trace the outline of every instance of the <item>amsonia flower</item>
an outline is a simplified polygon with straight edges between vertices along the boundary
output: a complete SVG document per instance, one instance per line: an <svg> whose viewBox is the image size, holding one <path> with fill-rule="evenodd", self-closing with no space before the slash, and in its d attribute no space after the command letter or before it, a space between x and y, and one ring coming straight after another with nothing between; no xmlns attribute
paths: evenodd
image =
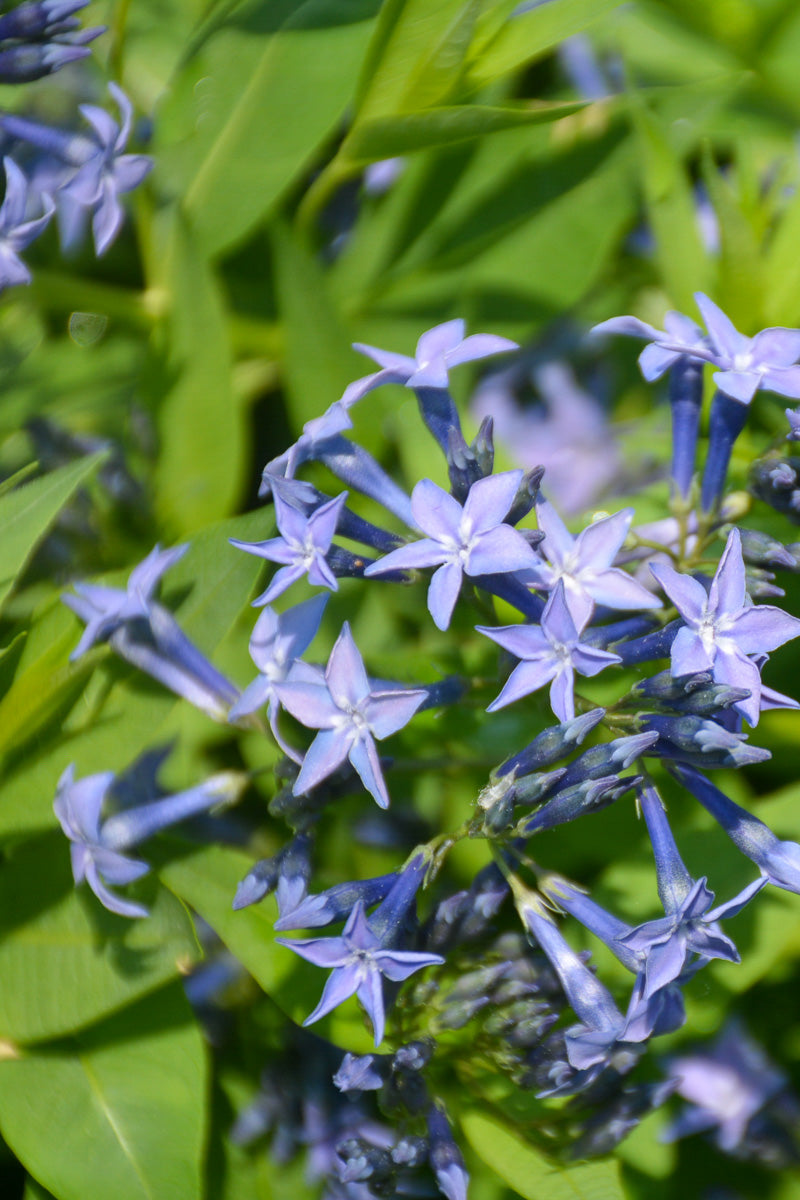
<svg viewBox="0 0 800 1200"><path fill-rule="evenodd" d="M229 538L231 544L249 553L283 565L275 574L267 589L251 603L255 606L269 604L306 573L311 584L327 587L334 591L338 590L338 583L326 560L341 512L347 498L346 492L320 506L308 516L290 504L276 490L274 499L279 536L255 544Z"/></svg>
<svg viewBox="0 0 800 1200"><path fill-rule="evenodd" d="M348 759L369 792L381 807L388 807L389 800L375 743L404 727L428 695L424 689L386 688L370 682L363 661L350 632L349 623L345 623L331 653L323 679L318 682L287 681L274 687L280 704L306 727L320 730L303 759L303 765L293 787L294 795L301 795L330 775Z"/></svg>
<svg viewBox="0 0 800 1200"><path fill-rule="evenodd" d="M6 191L0 210L0 288L31 283L31 272L19 256L42 232L50 220L55 210L50 197L42 196L44 211L41 217L25 220L28 201L28 185L25 175L10 157L5 157L3 161L6 177Z"/></svg>
<svg viewBox="0 0 800 1200"><path fill-rule="evenodd" d="M412 905L426 868L422 855L417 855L401 873L391 891L371 916L367 918L363 899L356 902L340 936L324 938L275 940L315 965L333 969L318 1004L302 1024L307 1025L318 1020L355 993L372 1021L376 1048L383 1039L385 1021L382 976L396 982L402 981L423 967L443 964L444 959L439 955L397 948L406 916Z"/></svg>
<svg viewBox="0 0 800 1200"><path fill-rule="evenodd" d="M567 602L564 581L560 579L545 607L540 626L522 625L495 628L482 626L477 629L520 660L499 695L489 706L488 711L492 712L550 683L550 700L553 711L563 723L575 717L574 696L574 673L593 677L607 666L621 661L618 655L581 643L579 626Z"/></svg>
<svg viewBox="0 0 800 1200"><path fill-rule="evenodd" d="M759 668L750 656L767 653L800 634L800 621L774 606L766 605L754 606L747 596L745 570L739 531L735 527L729 534L726 546L708 591L693 577L679 573L667 564L652 564L650 569L685 622L672 643L671 670L675 678L710 670L716 683L747 689L751 695L733 706L753 725L758 724L762 683Z"/></svg>
<svg viewBox="0 0 800 1200"><path fill-rule="evenodd" d="M545 537L539 548L540 557L526 578L536 587L551 592L561 580L566 589L571 611L578 622L587 623L596 603L611 609L627 611L661 607L661 601L624 571L612 565L626 537L634 515L633 510L629 509L593 522L574 537L570 533L550 503L542 499L537 502L536 508L538 524Z"/></svg>
<svg viewBox="0 0 800 1200"><path fill-rule="evenodd" d="M444 389L448 387L448 374L451 367L519 348L515 342L497 335L477 334L465 337L465 322L459 318L436 326L422 334L418 341L414 357L383 350L356 342L353 348L374 360L381 369L377 372L362 378L349 385L342 396L342 401L347 407L368 392L386 383L397 383L413 389Z"/></svg>
<svg viewBox="0 0 800 1200"><path fill-rule="evenodd" d="M124 153L132 128L132 104L116 83L109 83L109 90L119 109L121 121L117 123L105 110L93 105L82 105L79 109L93 131L89 135L70 133L12 114L3 114L0 124L6 132L60 159L72 171L58 190L59 204L64 203L67 228L79 229L76 219L80 211L91 211L95 245L98 256L106 251L117 236L123 220L123 212L119 196L136 188L153 168L152 159L145 155ZM72 241L68 231L66 241Z"/></svg>
<svg viewBox="0 0 800 1200"><path fill-rule="evenodd" d="M128 857L125 852L161 830L219 805L235 803L241 793L247 777L233 772L225 772L212 777L199 786L177 794L155 798L133 807L124 807L101 819L107 799L114 794L115 776L113 772L104 772L75 780L74 765L70 765L60 777L53 809L69 841L73 876L76 886L85 880L103 905L110 911L126 917L147 916L149 911L143 906L119 897L109 885L119 886L131 883L149 871L149 865L141 860ZM122 776L120 792L124 791L125 778Z"/></svg>
<svg viewBox="0 0 800 1200"><path fill-rule="evenodd" d="M520 469L478 479L471 487L463 507L450 495L430 480L424 478L414 488L411 499L414 522L428 536L393 551L366 569L365 576L373 576L391 570L437 566L428 590L428 608L438 629L448 628L464 575L475 576L512 572L533 567L537 556L521 533L503 522L514 502L523 474Z"/></svg>

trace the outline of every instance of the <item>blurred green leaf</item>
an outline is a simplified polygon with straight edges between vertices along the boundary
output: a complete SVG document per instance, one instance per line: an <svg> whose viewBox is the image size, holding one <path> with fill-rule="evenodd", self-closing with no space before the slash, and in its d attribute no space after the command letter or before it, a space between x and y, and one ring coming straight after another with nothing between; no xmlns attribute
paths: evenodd
<svg viewBox="0 0 800 1200"><path fill-rule="evenodd" d="M609 1159L570 1167L563 1167L550 1163L531 1145L512 1132L504 1125L480 1112L473 1110L461 1115L461 1125L470 1144L478 1155L526 1200L607 1200L624 1200L619 1164Z"/></svg>
<svg viewBox="0 0 800 1200"><path fill-rule="evenodd" d="M206 1049L180 985L176 983L105 1022L52 1047L0 1062L0 1126L4 1137L30 1173L61 1200L196 1200L203 1194L202 1173L205 1133ZM69 1130L67 1141L53 1132Z"/></svg>
<svg viewBox="0 0 800 1200"><path fill-rule="evenodd" d="M558 120L584 107L584 101L533 104L517 108L505 108L477 105L469 105L433 108L424 112L406 114L358 123L345 140L341 154L358 162L366 162L405 154L433 147L448 147L461 141L468 141L506 129Z"/></svg>
<svg viewBox="0 0 800 1200"><path fill-rule="evenodd" d="M663 284L672 304L682 312L692 308L694 291L708 291L710 266L701 238L692 186L684 165L672 146L657 116L648 110L640 97L634 93L631 97L631 114L639 148L639 161L648 216L655 241L655 253Z"/></svg>
<svg viewBox="0 0 800 1200"><path fill-rule="evenodd" d="M86 1026L163 985L201 954L186 910L170 894L149 884L149 892L157 893L148 919L130 920L107 912L86 885L76 890L71 876L69 842L60 830L31 840L10 853L0 873L0 1027L4 1036L18 1043L61 1036Z"/></svg>
<svg viewBox="0 0 800 1200"><path fill-rule="evenodd" d="M107 455L102 452L78 460L5 494L0 498L0 607L4 603L19 575L30 558L36 546L63 507L71 498L84 481L90 477Z"/></svg>
<svg viewBox="0 0 800 1200"><path fill-rule="evenodd" d="M197 234L199 251L214 256L234 245L262 219L298 175L310 165L317 147L335 131L352 97L358 72L371 31L379 0L308 0L304 3L245 6L234 14L206 48L207 70L204 74L203 119L199 136L204 151L185 187L185 209Z"/></svg>
<svg viewBox="0 0 800 1200"><path fill-rule="evenodd" d="M275 264L276 285L285 325L285 377L288 406L295 429L299 430L305 422L319 415L340 396L348 383L359 375L359 358L351 348L351 337L330 297L327 279L317 260L285 225L276 223L272 228L272 245Z"/></svg>
<svg viewBox="0 0 800 1200"><path fill-rule="evenodd" d="M469 83L476 87L481 87L525 65L551 49L564 39L579 32L619 5L622 0L550 0L546 3L536 5L516 16L512 15L519 6L519 0L497 6L497 12L487 24L491 29L491 37L477 38L469 70Z"/></svg>
<svg viewBox="0 0 800 1200"><path fill-rule="evenodd" d="M162 404L159 421L162 444L156 475L158 508L162 521L177 536L230 514L240 492L246 454L243 404L234 387L225 305L215 276L200 252L196 238L176 213L170 228L165 277L170 299L170 311L167 329L170 339L169 369L178 376Z"/></svg>

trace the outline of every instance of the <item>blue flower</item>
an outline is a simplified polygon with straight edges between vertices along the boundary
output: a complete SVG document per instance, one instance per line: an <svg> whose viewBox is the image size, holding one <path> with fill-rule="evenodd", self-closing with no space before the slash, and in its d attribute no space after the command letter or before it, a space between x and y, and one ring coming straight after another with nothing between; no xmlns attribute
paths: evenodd
<svg viewBox="0 0 800 1200"><path fill-rule="evenodd" d="M301 761L294 749L285 744L277 727L279 704L275 686L297 676L298 671L310 671L299 660L316 635L327 602L328 596L316 596L278 615L269 607L265 608L258 618L249 643L250 655L259 671L257 678L247 687L228 714L228 722L234 722L266 705L269 723L277 743L294 761Z"/></svg>
<svg viewBox="0 0 800 1200"><path fill-rule="evenodd" d="M428 536L393 551L366 569L365 575L369 577L393 570L434 566L438 567L431 580L428 593L428 608L438 629L448 628L464 575L475 576L512 572L532 567L536 560L534 552L520 532L503 523L513 504L523 477L521 469L479 479L473 484L463 506L430 479L421 480L412 491L411 505L415 523Z"/></svg>
<svg viewBox="0 0 800 1200"><path fill-rule="evenodd" d="M718 927L718 920L738 914L767 881L761 878L749 885L730 901L713 909L714 894L708 889L705 878L693 880L679 854L659 795L651 785L640 790L639 802L649 830L655 856L658 888L665 913L664 917L646 922L619 936L621 943L644 957L646 985L643 996L645 1000L678 978L692 953L704 960L721 959L737 963L741 960L735 945Z"/></svg>
<svg viewBox="0 0 800 1200"><path fill-rule="evenodd" d="M403 728L428 695L424 689L386 689L372 683L367 676L363 661L350 632L349 624L345 623L331 653L323 679L318 682L287 682L276 685L276 693L281 705L307 727L321 730L307 752L293 789L295 795L300 795L317 785L348 759L367 789L381 807L388 807L389 800L374 739L382 739Z"/></svg>
<svg viewBox="0 0 800 1200"><path fill-rule="evenodd" d="M239 798L247 777L230 771L212 777L197 787L177 794L150 799L147 803L113 812L101 821L102 812L108 798L113 796L116 780L113 772L104 772L75 781L74 765L69 765L60 778L53 808L64 832L69 839L73 877L77 886L85 880L103 905L110 911L126 917L139 917L149 915L145 906L122 899L109 887L126 885L142 877L150 868L146 862L128 857L124 852L162 830L217 805L233 803ZM119 791L124 794L125 780L124 776L119 782Z"/></svg>
<svg viewBox="0 0 800 1200"><path fill-rule="evenodd" d="M621 661L618 655L581 643L579 628L567 602L564 581L560 580L548 600L540 626L520 625L495 628L479 626L478 630L493 640L520 660L499 695L486 710L492 712L550 683L551 708L562 723L575 717L574 694L575 671L585 676L594 676L608 666Z"/></svg>
<svg viewBox="0 0 800 1200"><path fill-rule="evenodd" d="M542 498L536 505L538 526L546 536L539 549L540 556L526 578L536 587L551 591L563 580L571 611L582 628L588 620L596 603L614 610L635 610L661 607L661 601L624 571L611 566L628 533L634 514L632 508L594 521L576 536L570 534L553 507Z"/></svg>
<svg viewBox="0 0 800 1200"><path fill-rule="evenodd" d="M747 594L746 578L739 531L734 528L729 534L725 548L708 591L692 576L679 573L667 564L651 564L651 570L685 622L672 643L671 671L674 678L711 670L715 682L748 690L750 695L732 706L754 726L759 720L761 683L759 667L751 656L769 652L800 634L800 621L774 606L753 606Z"/></svg>
<svg viewBox="0 0 800 1200"><path fill-rule="evenodd" d="M800 330L770 326L749 339L737 331L730 320L715 303L702 293L695 293L695 300L706 324L707 335L684 314L672 312L665 317L665 331L660 331L632 316L613 318L594 327L592 333L618 333L646 339L651 342L640 355L639 364L646 380L655 380L683 357L709 362L718 368L713 378L722 393L743 404L749 404L757 390L762 389L792 397L800 397L800 366L794 365L800 357Z"/></svg>
<svg viewBox="0 0 800 1200"><path fill-rule="evenodd" d="M0 289L21 284L30 284L31 272L19 256L42 232L50 220L55 210L50 197L42 196L44 211L42 216L29 220L25 220L28 203L28 183L23 173L11 158L5 157L3 161L6 177L6 191L0 210Z"/></svg>
<svg viewBox="0 0 800 1200"><path fill-rule="evenodd" d="M710 1049L668 1059L669 1076L677 1081L677 1094L691 1102L691 1106L669 1125L661 1137L668 1142L700 1132L714 1131L714 1139L721 1150L730 1153L736 1151L745 1138L749 1122L764 1106L786 1086L786 1079L769 1060L764 1052L747 1034L738 1022L731 1020Z"/></svg>
<svg viewBox="0 0 800 1200"><path fill-rule="evenodd" d="M132 570L125 590L94 584L74 584L76 595L64 594L61 600L87 624L77 646L70 656L71 661L75 661L97 642L105 641L126 622L138 618L147 618L151 612L154 594L161 578L168 569L181 559L188 549L188 543L163 551L158 544L143 561Z"/></svg>
<svg viewBox="0 0 800 1200"><path fill-rule="evenodd" d="M345 406L349 406L368 392L386 383L397 383L413 389L444 389L448 387L450 369L455 366L519 348L515 342L500 336L485 334L472 335L465 338L465 322L459 318L436 326L422 334L418 341L414 358L359 343L354 343L354 348L377 362L381 370L356 381L348 386L341 399Z"/></svg>
<svg viewBox="0 0 800 1200"><path fill-rule="evenodd" d="M70 174L58 190L59 206L63 205L66 227L77 230L76 212L91 211L95 247L98 255L106 252L118 233L124 218L119 196L136 188L151 170L154 162L148 156L125 154L132 123L132 106L122 89L110 82L109 91L119 107L121 122L115 121L105 110L93 105L82 105L79 110L92 128L92 135L68 133L10 113L0 117L0 124L6 132L60 159L70 169Z"/></svg>
<svg viewBox="0 0 800 1200"><path fill-rule="evenodd" d="M357 901L340 936L299 940L278 938L278 942L315 965L333 969L318 1004L302 1024L307 1025L317 1021L355 993L371 1019L376 1047L382 1042L385 1024L382 976L399 983L426 966L443 964L444 959L439 955L394 948L401 934L402 925L424 873L425 864L419 855L401 875L390 893L371 917L367 918L363 901Z"/></svg>
<svg viewBox="0 0 800 1200"><path fill-rule="evenodd" d="M279 536L262 542L252 543L229 539L232 545L249 553L283 565L275 574L268 588L252 602L254 606L269 604L306 573L311 584L327 587L334 591L338 590L338 583L326 560L341 512L347 498L346 492L320 506L308 516L289 503L276 490L274 498Z"/></svg>
<svg viewBox="0 0 800 1200"><path fill-rule="evenodd" d="M698 771L688 766L675 764L670 767L671 771L715 818L741 852L751 859L770 883L780 888L800 894L800 846L796 842L780 839L757 817L730 799Z"/></svg>
<svg viewBox="0 0 800 1200"><path fill-rule="evenodd" d="M126 590L95 584L75 584L76 595L64 594L61 600L86 623L87 627L71 657L75 660L96 642L107 640L115 652L215 719L226 720L230 705L238 699L238 690L210 662L182 631L172 614L152 598L163 573L182 557L188 547L180 546L164 552L157 545L147 558L131 572Z"/></svg>

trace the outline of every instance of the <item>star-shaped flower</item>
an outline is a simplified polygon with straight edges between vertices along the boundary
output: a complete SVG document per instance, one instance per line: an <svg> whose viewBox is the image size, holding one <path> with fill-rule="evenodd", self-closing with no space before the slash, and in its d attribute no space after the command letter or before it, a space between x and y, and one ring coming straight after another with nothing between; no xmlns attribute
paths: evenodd
<svg viewBox="0 0 800 1200"><path fill-rule="evenodd" d="M74 584L77 595L63 594L62 601L86 623L86 628L77 646L70 657L73 662L98 641L106 640L123 624L134 619L148 617L152 609L154 593L164 573L182 557L189 547L185 544L163 551L158 544L144 560L132 570L125 590L96 584Z"/></svg>
<svg viewBox="0 0 800 1200"><path fill-rule="evenodd" d="M130 781L124 776L117 782L114 772L103 772L75 781L74 765L70 765L60 777L53 809L69 841L73 876L76 886L85 879L103 905L110 911L126 917L148 916L148 910L141 905L122 899L108 885L126 885L143 876L151 869L146 862L127 857L123 852L162 830L210 808L239 799L247 777L233 772L224 772L212 777L197 787L171 795L146 797L146 802L119 809L122 801L130 804ZM117 810L101 820L104 806L114 791ZM137 763L127 775L135 780Z"/></svg>
<svg viewBox="0 0 800 1200"><path fill-rule="evenodd" d="M571 535L551 504L543 499L537 502L536 508L538 524L545 537L538 549L541 556L527 578L535 587L552 591L560 580L564 582L572 613L578 622L587 623L596 603L611 609L626 611L661 607L661 601L623 570L612 566L629 530L634 514L631 508L593 522L576 536Z"/></svg>
<svg viewBox="0 0 800 1200"><path fill-rule="evenodd" d="M666 313L664 320L664 330L659 330L635 317L628 315L612 318L593 327L591 334L618 334L644 339L650 343L641 353L638 360L643 377L649 382L657 380L679 359L686 355L710 360L710 348L708 340L702 329L693 321L682 313L671 311Z"/></svg>
<svg viewBox="0 0 800 1200"><path fill-rule="evenodd" d="M762 389L795 398L800 397L800 366L795 365L800 357L800 330L783 327L769 327L750 338L738 332L730 320L714 302L703 293L695 293L695 300L706 324L707 335L689 318L680 313L670 312L665 319L665 331L660 331L632 316L613 318L594 327L593 333L617 333L646 339L651 342L640 355L639 361L643 376L649 381L655 380L683 356L714 364L718 369L713 378L720 391L743 404L749 404L757 390Z"/></svg>
<svg viewBox="0 0 800 1200"><path fill-rule="evenodd" d="M679 977L692 954L704 959L718 958L735 963L741 961L735 945L718 927L718 920L738 914L767 881L761 878L750 884L728 902L712 909L714 895L707 886L705 877L694 880L683 863L674 840L660 796L651 786L642 787L639 798L641 809L648 826L655 856L659 894L666 916L643 923L620 936L619 941L629 949L643 956L645 967L645 985L643 1000L647 999Z"/></svg>
<svg viewBox="0 0 800 1200"><path fill-rule="evenodd" d="M330 549L340 515L347 498L346 491L317 508L308 516L290 504L276 490L274 499L279 536L255 544L229 538L231 544L249 553L283 565L275 574L267 589L252 602L254 607L269 604L306 573L311 584L338 591L338 583L325 558Z"/></svg>
<svg viewBox="0 0 800 1200"><path fill-rule="evenodd" d="M115 121L105 110L93 105L81 105L80 111L92 128L93 136L83 139L84 145L80 147L80 162L77 172L60 191L60 197L92 212L92 223L96 252L99 256L109 248L120 230L124 217L118 195L134 190L152 169L154 161L146 155L124 153L130 136L132 123L132 105L125 93L115 83L109 83L108 89L118 106L122 122Z"/></svg>
<svg viewBox="0 0 800 1200"><path fill-rule="evenodd" d="M717 305L702 293L696 293L695 299L706 324L713 353L712 362L721 369L712 376L719 390L741 403L749 404L757 390L761 389L796 398L800 398L800 367L795 365L800 355L800 330L781 327L769 327L750 338L738 332L730 320Z"/></svg>
<svg viewBox="0 0 800 1200"><path fill-rule="evenodd" d="M328 598L324 595L314 597L278 615L271 607L265 608L258 618L249 643L250 654L260 674L245 690L228 714L228 721L233 722L266 706L271 729L278 743L284 751L297 761L301 761L294 750L285 744L277 728L279 703L275 686L297 676L305 666L299 660L316 635ZM305 668L313 673L314 668Z"/></svg>
<svg viewBox="0 0 800 1200"><path fill-rule="evenodd" d="M429 536L395 550L367 568L364 575L371 576L398 569L439 566L431 580L428 593L428 608L437 627L443 630L448 628L464 574L471 576L511 572L533 568L537 562L535 553L520 532L502 522L514 503L524 473L520 469L480 479L472 485L463 507L452 496L430 480L424 479L415 486L411 499L413 517L416 525Z"/></svg>
<svg viewBox="0 0 800 1200"><path fill-rule="evenodd" d="M281 705L307 727L321 730L306 753L301 770L293 786L294 794L301 795L333 773L345 760L349 760L369 792L381 807L388 807L389 800L375 743L405 726L427 696L425 689L385 689L375 685L368 678L363 661L350 632L349 623L345 623L331 653L322 682L287 681L274 687Z"/></svg>
<svg viewBox="0 0 800 1200"><path fill-rule="evenodd" d="M359 343L354 344L354 348L377 362L381 370L351 383L344 392L341 401L347 407L372 390L386 383L397 383L413 389L433 388L438 389L448 388L448 371L455 366L519 348L515 342L500 336L485 334L475 334L465 338L465 322L459 318L436 326L422 334L418 341L414 358Z"/></svg>
<svg viewBox="0 0 800 1200"><path fill-rule="evenodd" d="M574 698L574 673L593 677L607 666L621 661L620 656L580 643L580 631L584 626L577 623L567 603L564 581L560 580L549 598L542 615L541 625L519 625L495 628L479 626L479 630L520 660L499 695L489 706L488 711L492 712L551 683L550 693L551 707L561 722L575 717Z"/></svg>
<svg viewBox="0 0 800 1200"><path fill-rule="evenodd" d="M25 220L28 201L28 185L25 175L10 157L5 157L3 161L6 177L6 191L0 210L0 289L21 284L29 284L31 280L30 270L18 255L44 230L55 210L49 196L42 196L44 211L43 216L30 220Z"/></svg>
<svg viewBox="0 0 800 1200"><path fill-rule="evenodd" d="M749 690L750 696L732 706L754 726L759 721L761 681L758 664L749 656L765 654L800 634L800 621L774 606L766 605L754 606L747 595L745 571L739 531L735 528L731 531L708 592L697 579L677 572L668 564L651 564L651 570L685 622L671 646L671 671L674 678L711 670L715 682Z"/></svg>
<svg viewBox="0 0 800 1200"><path fill-rule="evenodd" d="M282 938L275 939L314 965L333 969L318 1004L302 1024L308 1025L320 1019L355 993L372 1021L376 1048L383 1039L385 1023L382 976L396 982L403 981L419 969L445 962L440 955L394 949L383 944L382 939L374 932L366 915L363 901L358 900L354 906L341 935L337 937L293 940Z"/></svg>

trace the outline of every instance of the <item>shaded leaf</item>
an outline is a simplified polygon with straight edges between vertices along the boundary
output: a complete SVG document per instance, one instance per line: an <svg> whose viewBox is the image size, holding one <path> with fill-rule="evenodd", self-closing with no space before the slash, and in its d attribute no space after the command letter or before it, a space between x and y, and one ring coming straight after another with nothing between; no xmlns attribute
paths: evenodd
<svg viewBox="0 0 800 1200"><path fill-rule="evenodd" d="M179 983L146 999L105 1022L43 1052L24 1053L22 1058L0 1061L0 1126L3 1136L31 1174L60 1200L193 1200L203 1194L202 1171L205 1130L204 1107L207 1071L205 1045ZM69 1130L68 1144L53 1132Z"/></svg>

